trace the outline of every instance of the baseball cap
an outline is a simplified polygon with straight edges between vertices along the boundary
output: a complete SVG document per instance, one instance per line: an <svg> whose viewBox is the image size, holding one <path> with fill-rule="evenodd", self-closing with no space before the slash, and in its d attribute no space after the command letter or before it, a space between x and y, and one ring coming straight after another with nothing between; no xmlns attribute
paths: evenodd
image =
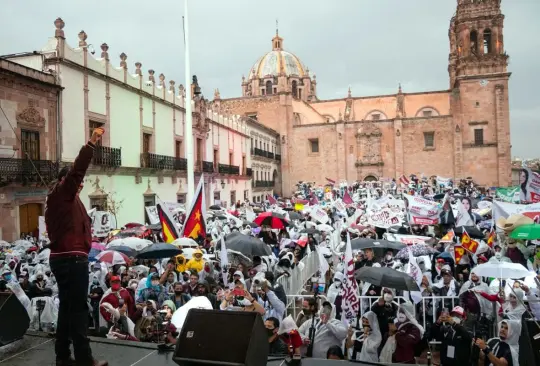
<svg viewBox="0 0 540 366"><path fill-rule="evenodd" d="M119 276L112 276L110 280L110 282L119 282L121 280Z"/></svg>
<svg viewBox="0 0 540 366"><path fill-rule="evenodd" d="M233 275L234 276L239 276L243 278L243 273L240 271L235 271Z"/></svg>
<svg viewBox="0 0 540 366"><path fill-rule="evenodd" d="M451 314L456 314L462 317L464 317L465 313L464 309L460 306L455 306L450 313Z"/></svg>

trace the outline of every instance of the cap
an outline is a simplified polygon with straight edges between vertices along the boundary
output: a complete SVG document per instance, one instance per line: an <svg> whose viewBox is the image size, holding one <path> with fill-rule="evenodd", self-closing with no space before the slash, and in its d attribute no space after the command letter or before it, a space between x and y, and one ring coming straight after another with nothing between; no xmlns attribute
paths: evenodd
<svg viewBox="0 0 540 366"><path fill-rule="evenodd" d="M236 284L238 282L242 283L244 286L246 285L244 280L240 278L241 279L237 279L233 282Z"/></svg>
<svg viewBox="0 0 540 366"><path fill-rule="evenodd" d="M239 276L243 278L243 273L240 271L235 271L233 275L234 276Z"/></svg>
<svg viewBox="0 0 540 366"><path fill-rule="evenodd" d="M110 282L114 282L118 281L119 282L121 280L119 276L112 276L110 280Z"/></svg>
<svg viewBox="0 0 540 366"><path fill-rule="evenodd" d="M487 262L487 258L483 255L479 255L478 258L478 260L483 260L481 261Z"/></svg>
<svg viewBox="0 0 540 366"><path fill-rule="evenodd" d="M450 313L451 314L456 314L462 317L466 316L465 315L465 312L463 308L460 306L455 306Z"/></svg>
<svg viewBox="0 0 540 366"><path fill-rule="evenodd" d="M439 263L443 263L446 261L442 258L438 258L437 261Z"/></svg>

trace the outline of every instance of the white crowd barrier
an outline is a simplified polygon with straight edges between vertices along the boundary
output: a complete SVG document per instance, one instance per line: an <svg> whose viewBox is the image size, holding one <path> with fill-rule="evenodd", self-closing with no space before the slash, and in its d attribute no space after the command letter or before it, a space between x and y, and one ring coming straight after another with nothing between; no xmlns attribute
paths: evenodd
<svg viewBox="0 0 540 366"><path fill-rule="evenodd" d="M318 253L314 251L309 254L300 261L301 265L292 269L290 276L283 276L276 281L282 285L287 295L297 295L303 290L306 284L319 270L319 258ZM292 299L288 301L287 307L291 305Z"/></svg>

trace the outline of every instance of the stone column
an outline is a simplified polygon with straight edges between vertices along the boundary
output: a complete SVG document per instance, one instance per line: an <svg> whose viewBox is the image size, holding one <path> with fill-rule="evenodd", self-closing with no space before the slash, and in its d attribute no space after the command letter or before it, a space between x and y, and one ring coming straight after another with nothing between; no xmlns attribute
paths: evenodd
<svg viewBox="0 0 540 366"><path fill-rule="evenodd" d="M504 84L497 84L495 87L495 113L497 132L497 144L498 174L498 186L509 186L511 183L511 167L510 144L509 117L509 108L508 97Z"/></svg>
<svg viewBox="0 0 540 366"><path fill-rule="evenodd" d="M393 126L394 128L394 152L395 166L394 177L398 180L401 175L405 174L404 169L403 143L403 124L401 119L396 119Z"/></svg>

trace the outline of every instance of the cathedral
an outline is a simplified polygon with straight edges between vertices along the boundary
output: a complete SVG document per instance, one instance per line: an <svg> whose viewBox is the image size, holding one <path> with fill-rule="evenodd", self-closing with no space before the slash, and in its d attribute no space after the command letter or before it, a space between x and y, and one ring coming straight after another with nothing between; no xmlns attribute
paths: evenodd
<svg viewBox="0 0 540 366"><path fill-rule="evenodd" d="M348 95L340 99L322 100L317 97L317 77L295 54L285 50L284 40L277 32L272 41L272 49L257 61L241 81L242 97L221 100L217 93L212 107L223 113L242 115L280 133L279 146L272 146L252 136L251 148L281 154L281 172L274 176L277 192L286 196L295 191L298 181L308 181L323 185L327 179L354 181L398 178L402 175L418 174L431 175L457 179L470 177L483 186L509 186L511 182L511 157L508 85L510 74L507 70L508 56L504 50L503 31L504 16L501 12L499 0L458 0L456 13L451 19L449 29L448 89L426 92L408 92L397 86L396 94L356 97L349 90Z"/></svg>

